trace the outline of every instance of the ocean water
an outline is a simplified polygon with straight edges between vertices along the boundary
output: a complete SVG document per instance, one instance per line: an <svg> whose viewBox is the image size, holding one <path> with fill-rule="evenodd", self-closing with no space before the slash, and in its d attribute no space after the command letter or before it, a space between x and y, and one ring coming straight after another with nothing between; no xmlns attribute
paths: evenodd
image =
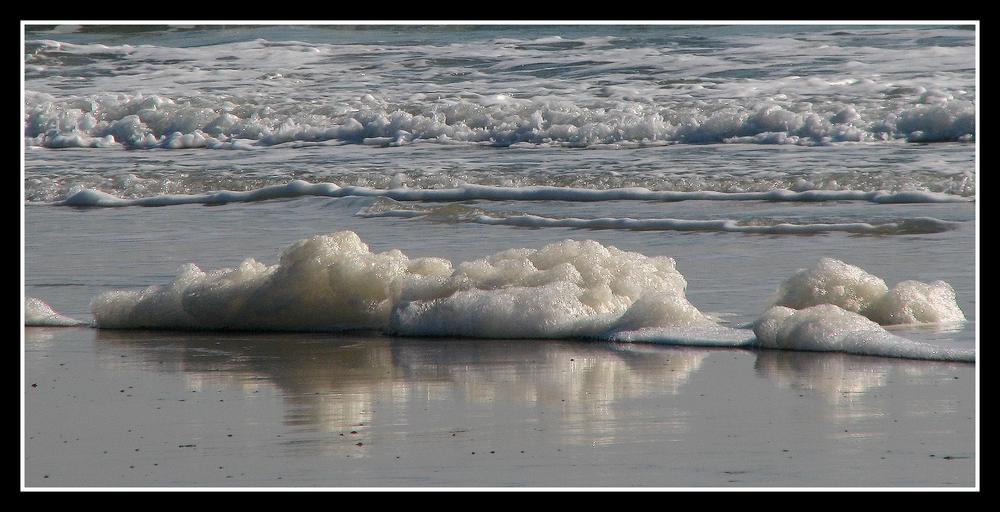
<svg viewBox="0 0 1000 512"><path fill-rule="evenodd" d="M210 332L362 332L385 337L587 340L616 343L741 347L975 362L978 286L977 25L695 25L47 26L24 26L23 283L25 326L90 326L100 331L151 329Z"/></svg>

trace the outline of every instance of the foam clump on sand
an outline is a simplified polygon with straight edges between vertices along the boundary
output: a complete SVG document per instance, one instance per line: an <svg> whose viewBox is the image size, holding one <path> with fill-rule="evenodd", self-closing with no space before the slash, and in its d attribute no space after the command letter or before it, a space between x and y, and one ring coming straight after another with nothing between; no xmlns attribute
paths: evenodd
<svg viewBox="0 0 1000 512"><path fill-rule="evenodd" d="M911 280L899 283L868 309L865 315L883 325L922 323L955 322L967 320L957 303L955 290L946 282L938 280L927 283Z"/></svg>
<svg viewBox="0 0 1000 512"><path fill-rule="evenodd" d="M317 236L297 242L283 251L277 265L269 266L249 258L237 267L204 272L193 264L184 265L173 282L139 291L113 291L95 297L90 305L97 325L103 328L133 328L150 327L203 329L314 330L377 329L386 324L393 306L401 294L405 283L451 274L451 264L447 260L432 258L410 259L397 250L373 254L354 232L344 232Z"/></svg>
<svg viewBox="0 0 1000 512"><path fill-rule="evenodd" d="M913 357L951 358L961 360L974 359L974 351L957 351L953 354L891 334L883 326L888 325L966 321L958 305L953 288L943 281L924 283L917 281L903 281L890 290L883 280L859 268L831 258L822 258L814 268L800 271L784 282L770 299L767 310L753 325L759 347L767 348L832 351Z"/></svg>
<svg viewBox="0 0 1000 512"><path fill-rule="evenodd" d="M98 328L172 328L326 331L356 329L378 329L401 335L541 338L597 337L611 329L622 330L650 327L703 325L712 322L683 296L687 283L668 256L649 257L591 241L566 240L537 249L512 249L453 267L450 261L439 258L410 259L397 250L373 254L355 233L347 231L305 239L283 250L278 265L269 266L249 258L237 267L205 272L193 264L186 264L171 283L138 291L115 291L96 296L90 305Z"/></svg>
<svg viewBox="0 0 1000 512"><path fill-rule="evenodd" d="M847 311L859 314L882 325L966 321L965 316L957 304L955 291L948 283L938 280L928 284L911 280L898 283L891 291L884 281L860 268L832 258L822 258L812 269L801 270L780 285L778 289L768 302L768 307L783 306L795 309L803 309L822 304L831 304Z"/></svg>
<svg viewBox="0 0 1000 512"><path fill-rule="evenodd" d="M663 325L680 325L710 321L685 298L686 279L676 270L674 259L667 257L651 257L590 241L565 240L539 249L510 249L482 259L460 264L451 278L460 285L454 293L431 300L402 301L394 311L389 330L397 334L505 338L595 337L615 326L622 328Z"/></svg>
<svg viewBox="0 0 1000 512"><path fill-rule="evenodd" d="M732 346L755 344L764 348L823 350L920 357L969 358L972 352L955 355L924 352L937 350L888 333L881 325L922 322L952 322L966 319L955 301L955 291L945 282L904 281L890 290L880 278L838 260L824 258L812 269L799 271L779 287L765 312L750 329L725 327L701 312L684 296L687 283L670 256L651 257L594 242L567 240L536 249L511 249L456 266L441 258L409 258L397 249L375 254L354 232L345 231L301 240L283 250L275 266L248 259L238 266L205 272L193 264L184 265L171 283L142 290L106 292L92 299L91 308L97 328L131 328L332 331L367 329L408 336L455 336L489 338L580 338Z"/></svg>
<svg viewBox="0 0 1000 512"><path fill-rule="evenodd" d="M889 291L886 283L881 279L859 268L835 259L823 257L812 269L801 270L781 284L769 301L769 306L783 306L795 309L802 309L820 304L832 304L848 311L858 313L870 307L871 303Z"/></svg>
<svg viewBox="0 0 1000 512"><path fill-rule="evenodd" d="M58 313L42 300L26 296L24 304L24 325L35 327L61 327L83 325L87 325L85 322L68 317Z"/></svg>
<svg viewBox="0 0 1000 512"><path fill-rule="evenodd" d="M848 333L866 332L880 334L885 331L876 323L858 314L846 310L834 304L820 304L799 310L783 306L772 307L755 323L754 330L760 346L766 348L809 350L841 350Z"/></svg>

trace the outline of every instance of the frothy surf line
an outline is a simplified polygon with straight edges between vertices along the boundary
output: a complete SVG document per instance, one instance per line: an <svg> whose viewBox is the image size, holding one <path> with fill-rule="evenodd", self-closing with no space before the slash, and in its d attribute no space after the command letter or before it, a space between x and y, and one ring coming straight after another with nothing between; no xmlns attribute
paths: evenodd
<svg viewBox="0 0 1000 512"><path fill-rule="evenodd" d="M437 215L432 212L413 210L398 209L385 211L362 210L355 214L361 217L429 218L442 222L464 222L488 225L496 225L535 228L557 227L592 230L671 231L694 231L763 234L814 234L832 232L887 235L896 234L924 234L939 233L960 228L962 223L926 217L918 217L879 224L861 222L847 223L822 223L802 224L782 223L770 225L741 225L738 221L729 219L708 220L609 218L584 219L580 218L552 218L529 214L498 216L482 214L460 215Z"/></svg>
<svg viewBox="0 0 1000 512"><path fill-rule="evenodd" d="M609 342L716 348L738 348L754 350L787 350L813 352L838 352L857 355L909 359L976 363L975 349L946 348L913 341L886 331L870 330L853 331L845 334L838 347L824 347L820 346L766 347L757 337L752 329L744 326L734 327L715 325L693 329L673 328L646 328L635 330L612 331L591 339ZM78 327L101 328L95 322L80 320L64 316L49 309L49 314L36 315L26 312L24 327ZM429 335L410 334L414 337L425 337ZM408 336L404 334L393 333L393 336ZM29 297L28 301L40 301Z"/></svg>
<svg viewBox="0 0 1000 512"><path fill-rule="evenodd" d="M249 191L222 191L191 195L168 194L151 197L127 199L92 189L83 190L53 204L64 206L119 207L130 206L165 206L189 204L221 204L237 202L250 202L313 196L337 198L342 197L383 197L399 201L453 202L475 200L506 201L557 201L590 202L623 200L673 202L697 200L708 201L761 201L784 202L862 201L882 204L972 202L970 198L926 191L860 191L848 190L834 191L818 190L794 191L781 189L762 192L673 191L655 191L640 187L608 189L588 189L548 186L502 187L468 184L446 189L414 189L402 188L384 189L356 186L341 186L331 183L311 183L300 180L294 180L286 184L269 186Z"/></svg>

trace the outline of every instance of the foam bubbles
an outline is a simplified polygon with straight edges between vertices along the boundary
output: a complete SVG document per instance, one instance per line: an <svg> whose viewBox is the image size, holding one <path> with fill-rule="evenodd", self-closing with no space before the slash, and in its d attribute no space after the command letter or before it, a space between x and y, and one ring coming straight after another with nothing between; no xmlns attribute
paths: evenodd
<svg viewBox="0 0 1000 512"><path fill-rule="evenodd" d="M975 361L974 350L946 350L904 339L885 330L881 324L964 321L952 288L945 282L903 281L890 291L880 278L839 260L824 258L812 269L799 271L779 287L765 313L749 328L726 327L702 312L685 297L687 282L670 257L644 255L591 241L565 240L536 249L514 248L455 266L442 258L409 258L397 249L374 254L355 232L344 231L302 240L284 249L276 266L248 259L235 268L203 271L192 263L182 266L172 283L136 291L112 291L93 298L91 306L97 328L229 329L310 331L375 330L397 335L496 338L579 338L711 346L758 346L764 348L846 352L877 355ZM32 303L25 320L55 315Z"/></svg>
<svg viewBox="0 0 1000 512"><path fill-rule="evenodd" d="M399 249L373 254L354 232L347 231L304 239L283 250L278 264L269 266L249 258L237 267L205 272L192 263L182 267L173 282L139 291L113 291L94 298L90 307L100 328L161 328L325 331L351 329L377 329L408 335L541 338L596 337L612 328L616 330L712 323L684 297L686 282L669 256L650 257L594 242L568 240L533 249L511 249L453 267L449 261L439 258L408 259Z"/></svg>
<svg viewBox="0 0 1000 512"><path fill-rule="evenodd" d="M562 338L578 336L595 311L578 300L581 288L564 280L539 286L515 286L486 290L475 288L459 291L447 297L428 301L401 302L394 312L388 330L394 334L416 336L458 336L488 338Z"/></svg>
<svg viewBox="0 0 1000 512"><path fill-rule="evenodd" d="M86 322L67 317L58 313L47 304L38 298L26 297L24 304L24 325L38 327L64 327L71 326L86 325Z"/></svg>
<svg viewBox="0 0 1000 512"><path fill-rule="evenodd" d="M975 361L975 350L942 349L908 340L890 333L882 326L887 325L965 321L965 316L958 306L953 288L942 280L929 283L910 280L901 282L890 291L884 281L859 268L831 258L822 258L813 269L801 270L783 283L769 301L769 308L752 326L759 346L765 348L842 352L900 357Z"/></svg>
<svg viewBox="0 0 1000 512"><path fill-rule="evenodd" d="M847 311L860 314L883 325L965 321L965 317L957 303L954 290L948 283L938 280L929 284L911 280L898 283L891 291L882 279L867 272L860 268L832 258L823 257L812 269L801 270L781 284L768 303L768 307L781 306L796 309L802 309L825 304L834 305Z"/></svg>
<svg viewBox="0 0 1000 512"><path fill-rule="evenodd" d="M796 310L782 306L775 306L762 315L754 325L758 345L763 348L815 351L833 351L857 354L907 358L975 362L975 349L949 349L912 341L889 332L877 323L858 314L843 309L833 304L820 304L800 310Z"/></svg>
<svg viewBox="0 0 1000 512"><path fill-rule="evenodd" d="M848 334L869 332L879 336L887 332L876 323L860 315L831 304L820 304L799 310L778 306L765 313L754 327L761 347L768 348L832 351L842 350Z"/></svg>
<svg viewBox="0 0 1000 512"><path fill-rule="evenodd" d="M811 269L800 271L781 284L776 292L769 300L769 306L785 306L795 309L801 309L821 304L832 304L855 313L868 309L872 303L888 291L886 283L881 279L859 268L832 258L824 257Z"/></svg>
<svg viewBox="0 0 1000 512"><path fill-rule="evenodd" d="M697 321L708 321L684 296L686 281L675 268L674 259L667 257L650 257L589 241L566 240L538 249L510 249L479 260L461 263L451 277L452 282L460 282L460 290L451 295L430 300L402 302L394 311L389 330L395 334L515 338L596 337L613 327L617 329L649 327L667 324L680 325Z"/></svg>
<svg viewBox="0 0 1000 512"><path fill-rule="evenodd" d="M118 291L102 294L92 301L91 308L98 326L104 328L148 328L239 329L323 331L353 329L381 329L387 322L392 308L401 295L405 283L418 283L425 278L433 279L450 271L450 263L440 259L410 259L397 250L373 254L355 233L346 231L302 240L284 250L277 265L268 266L249 258L238 267L204 272L192 264L185 265L172 283L148 288L142 292Z"/></svg>
<svg viewBox="0 0 1000 512"><path fill-rule="evenodd" d="M955 322L966 321L965 315L957 305L955 290L948 283L938 280L928 283L909 280L899 283L868 310L868 316L883 325L922 323Z"/></svg>

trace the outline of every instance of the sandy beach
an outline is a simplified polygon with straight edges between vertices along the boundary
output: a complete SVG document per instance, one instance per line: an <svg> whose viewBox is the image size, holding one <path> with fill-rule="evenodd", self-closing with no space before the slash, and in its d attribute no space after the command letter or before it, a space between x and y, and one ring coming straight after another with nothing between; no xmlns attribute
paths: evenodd
<svg viewBox="0 0 1000 512"><path fill-rule="evenodd" d="M102 330L83 328L26 328L25 374L24 489L71 488L568 488L916 488L975 489L978 485L976 365L819 353L693 348L563 341L392 338L383 335L221 334Z"/></svg>

